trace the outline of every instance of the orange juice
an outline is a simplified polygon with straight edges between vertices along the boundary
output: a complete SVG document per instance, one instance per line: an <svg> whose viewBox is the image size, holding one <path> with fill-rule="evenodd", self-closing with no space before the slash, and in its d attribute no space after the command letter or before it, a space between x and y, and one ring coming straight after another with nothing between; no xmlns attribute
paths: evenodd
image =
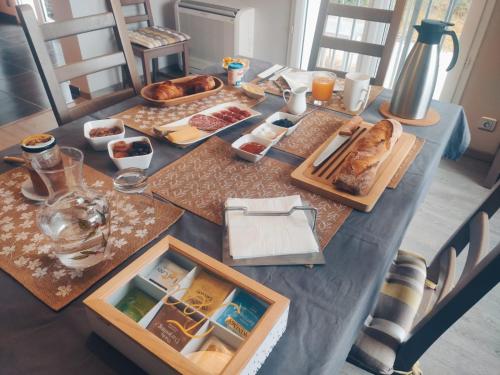
<svg viewBox="0 0 500 375"><path fill-rule="evenodd" d="M325 72L323 73L315 73L313 77L312 88L312 95L315 100L324 101L328 101L331 99L334 87L335 79L335 75Z"/></svg>

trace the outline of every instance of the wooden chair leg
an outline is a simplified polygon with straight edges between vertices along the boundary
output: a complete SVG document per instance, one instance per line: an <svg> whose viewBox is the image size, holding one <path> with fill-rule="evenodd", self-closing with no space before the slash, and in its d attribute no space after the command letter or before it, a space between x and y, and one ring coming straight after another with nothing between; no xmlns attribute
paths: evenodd
<svg viewBox="0 0 500 375"><path fill-rule="evenodd" d="M488 174L483 184L486 188L491 189L495 184L500 175L500 148L496 151L496 155L488 173Z"/></svg>
<svg viewBox="0 0 500 375"><path fill-rule="evenodd" d="M182 54L183 66L183 72L184 76L187 76L189 73L189 49L187 43L185 43L184 46Z"/></svg>
<svg viewBox="0 0 500 375"><path fill-rule="evenodd" d="M152 72L153 76L152 80L153 82L157 82L158 78L159 69L159 65L158 58L153 58L152 61Z"/></svg>
<svg viewBox="0 0 500 375"><path fill-rule="evenodd" d="M142 64L143 68L144 80L145 84L147 85L151 84L151 60L147 55L143 55L142 58Z"/></svg>

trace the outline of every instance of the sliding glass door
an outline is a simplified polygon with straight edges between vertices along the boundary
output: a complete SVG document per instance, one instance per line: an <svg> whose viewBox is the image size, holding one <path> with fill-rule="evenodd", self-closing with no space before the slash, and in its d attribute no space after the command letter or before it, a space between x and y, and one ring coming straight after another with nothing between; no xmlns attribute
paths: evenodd
<svg viewBox="0 0 500 375"><path fill-rule="evenodd" d="M456 24L453 28L460 39L466 23L479 24L477 12L469 12L473 0L407 0L405 11L400 27L384 84L385 87L392 88L404 63L406 58L417 38L417 34L413 26L420 23L422 19L427 18L442 20ZM334 16L329 16L326 22L324 33L334 37L374 43L383 43L386 37L388 25L380 23ZM340 70L364 72L373 75L377 68L378 58L340 51L326 50L319 53L319 65ZM295 43L300 43L300 59L296 59L295 65L305 70L307 69L316 23L319 8L320 0L297 1L295 12L302 13L304 17L295 17L295 19L303 19L305 23L302 38L295 37ZM441 46L440 65L439 73L434 98L439 98L445 84L455 84L446 81L446 68L451 60L453 48L450 38L445 38ZM349 5L369 7L384 9L393 9L396 0L331 0L331 2ZM487 0L475 0L474 6L483 6ZM467 54L467 44L461 48L461 54Z"/></svg>

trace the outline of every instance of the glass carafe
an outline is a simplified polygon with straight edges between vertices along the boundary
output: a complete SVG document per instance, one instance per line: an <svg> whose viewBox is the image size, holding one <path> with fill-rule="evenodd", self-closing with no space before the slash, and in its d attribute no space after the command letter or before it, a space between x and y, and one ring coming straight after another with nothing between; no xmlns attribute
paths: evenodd
<svg viewBox="0 0 500 375"><path fill-rule="evenodd" d="M49 197L39 210L37 217L39 228L52 240L55 255L66 267L83 269L93 266L105 259L110 229L110 212L107 199L102 195L86 187L83 182L83 154L80 150L70 147L58 147L37 155L32 161L32 165L47 186L49 193Z"/></svg>

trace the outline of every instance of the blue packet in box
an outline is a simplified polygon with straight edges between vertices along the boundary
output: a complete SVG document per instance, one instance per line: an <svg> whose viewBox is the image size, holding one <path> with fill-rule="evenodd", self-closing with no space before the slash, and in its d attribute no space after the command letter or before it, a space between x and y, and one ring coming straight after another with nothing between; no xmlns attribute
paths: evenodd
<svg viewBox="0 0 500 375"><path fill-rule="evenodd" d="M267 304L259 300L255 297L243 291L238 290L235 295L232 301L232 304L227 307L217 319L218 323L239 335L241 337L245 338L249 334L260 318L263 315L267 308ZM237 308L235 305L239 306L239 313Z"/></svg>

